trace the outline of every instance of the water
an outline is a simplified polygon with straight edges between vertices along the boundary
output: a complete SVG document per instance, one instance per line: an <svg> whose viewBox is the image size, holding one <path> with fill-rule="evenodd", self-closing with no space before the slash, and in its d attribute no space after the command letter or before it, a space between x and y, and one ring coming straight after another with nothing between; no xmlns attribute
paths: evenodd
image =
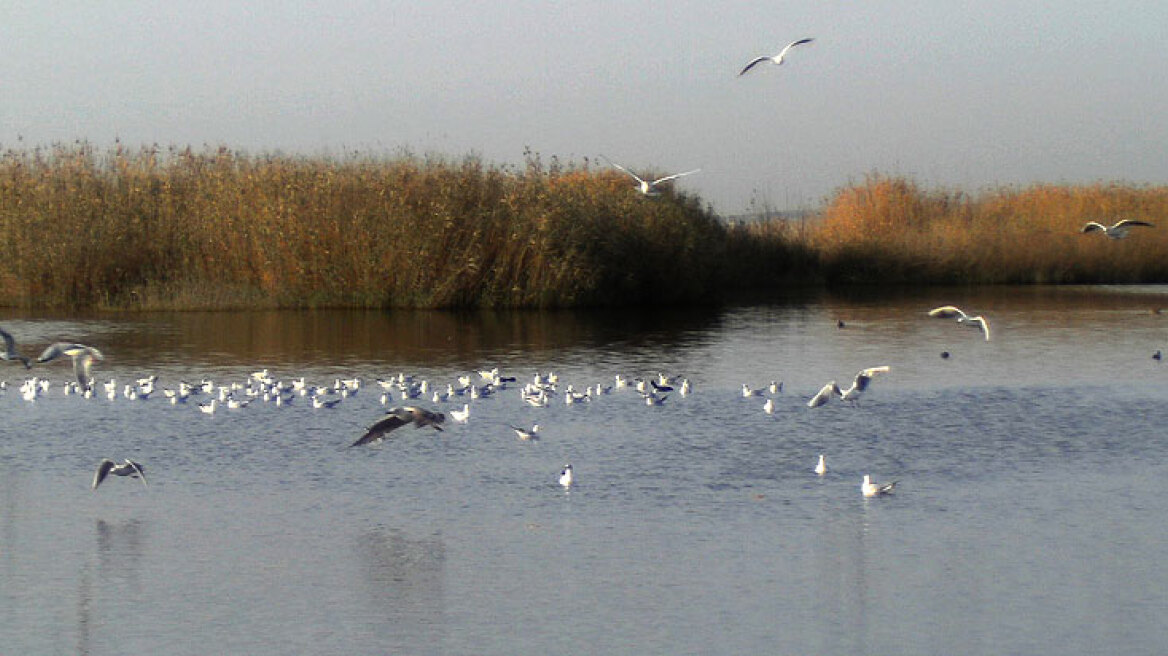
<svg viewBox="0 0 1168 656"><path fill-rule="evenodd" d="M8 362L0 370L11 386L0 398L0 628L5 653L421 653L513 654L522 653L1159 653L1166 639L1168 475L1168 366L1149 357L1168 346L1167 288L1086 288L935 291L855 298L825 297L715 310L649 313L446 314L350 312L28 316L4 310L0 320L30 355L58 337L92 343L108 355L94 370L99 381L159 374L161 388L185 380L242 381L257 368L321 383L358 374L366 385L333 411L261 403L208 416L165 400L85 399L60 393L71 368L59 361L34 370L55 383L45 396L27 403L14 388L25 374ZM382 412L374 379L402 371L443 384L490 365L524 379L552 369L579 389L625 375L687 374L695 392L650 409L630 390L619 390L585 405L525 406L514 389L471 403L471 420L442 432L404 428L378 447L346 448ZM803 404L828 379L847 384L859 368L891 364L854 409L836 402L812 411ZM93 468L105 456L145 464L150 484L114 477L90 491ZM995 340L923 311L950 302L990 317ZM739 393L742 383L759 386L784 381L773 417ZM896 496L864 500L858 485L864 473L900 482ZM539 423L543 439L520 442L507 426ZM564 463L573 462L578 483L565 492L555 478ZM820 452L828 454L827 476L810 472Z"/></svg>

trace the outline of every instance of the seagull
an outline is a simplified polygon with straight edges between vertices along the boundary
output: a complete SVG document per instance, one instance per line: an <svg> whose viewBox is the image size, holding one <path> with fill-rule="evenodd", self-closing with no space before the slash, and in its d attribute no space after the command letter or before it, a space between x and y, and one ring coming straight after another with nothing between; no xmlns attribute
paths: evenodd
<svg viewBox="0 0 1168 656"><path fill-rule="evenodd" d="M558 481L563 487L568 488L573 484L573 468L571 464L566 464L560 473Z"/></svg>
<svg viewBox="0 0 1168 656"><path fill-rule="evenodd" d="M842 392L835 381L831 381L823 386L819 391L806 405L810 408L817 408L827 403L833 395L841 396Z"/></svg>
<svg viewBox="0 0 1168 656"><path fill-rule="evenodd" d="M463 409L452 409L450 413L453 420L458 423L467 423L470 415L469 404L464 404Z"/></svg>
<svg viewBox="0 0 1168 656"><path fill-rule="evenodd" d="M871 497L888 494L892 493L898 481L894 481L889 483L876 483L872 481L870 475L864 474L861 490L864 497Z"/></svg>
<svg viewBox="0 0 1168 656"><path fill-rule="evenodd" d="M658 185L678 178L696 173L702 169L696 169L659 178L651 181L647 181L628 169L604 157L610 164L635 179L639 186L639 190L642 195L649 197L660 195L660 191L656 189Z"/></svg>
<svg viewBox="0 0 1168 656"><path fill-rule="evenodd" d="M3 340L4 346L4 350L0 352L0 360L10 361L17 360L23 363L26 369L30 369L31 365L28 358L18 353L15 349L15 341L11 334L0 328L0 336Z"/></svg>
<svg viewBox="0 0 1168 656"><path fill-rule="evenodd" d="M775 409L774 401L770 397L764 402L763 409L766 414L773 414Z"/></svg>
<svg viewBox="0 0 1168 656"><path fill-rule="evenodd" d="M867 388L873 376L879 373L884 373L890 371L890 366L881 366L864 369L857 373L850 387L840 392L840 396L841 400L850 401L855 402L858 398Z"/></svg>
<svg viewBox="0 0 1168 656"><path fill-rule="evenodd" d="M412 423L417 427L431 426L438 431L442 431L441 425L445 420L445 415L414 406L394 407L387 412L387 416L370 426L364 435L350 446L358 446L383 439L390 432L401 426Z"/></svg>
<svg viewBox="0 0 1168 656"><path fill-rule="evenodd" d="M1121 239L1127 236L1130 228L1139 226L1154 227L1153 224L1144 221L1128 219L1123 219L1109 226L1105 226L1095 221L1091 221L1082 226L1081 233L1101 232L1109 238L1114 239Z"/></svg>
<svg viewBox="0 0 1168 656"><path fill-rule="evenodd" d="M89 346L75 343L59 342L51 345L43 351L35 362L40 363L49 362L63 355L67 355L72 358L75 374L82 388L88 388L91 382L90 373L93 360L104 360L103 354L97 349Z"/></svg>
<svg viewBox="0 0 1168 656"><path fill-rule="evenodd" d="M954 306L943 306L932 309L928 312L928 316L936 318L951 318L956 317L957 323L978 328L983 332L986 341L990 341L990 330L988 322L983 316L970 316L960 309Z"/></svg>
<svg viewBox="0 0 1168 656"><path fill-rule="evenodd" d="M531 429L526 429L512 425L508 425L516 434L520 440L529 441L538 441L539 424L534 424Z"/></svg>
<svg viewBox="0 0 1168 656"><path fill-rule="evenodd" d="M793 48L799 45L811 43L815 39L811 38L804 38L792 42L783 48L777 55L771 56L760 56L755 58L746 65L739 74L740 77L757 65L768 60L777 65L781 65L784 61L785 55Z"/></svg>
<svg viewBox="0 0 1168 656"><path fill-rule="evenodd" d="M826 469L825 458L824 454L819 454L817 464L814 469L814 472L818 475L822 476L826 473Z"/></svg>
<svg viewBox="0 0 1168 656"><path fill-rule="evenodd" d="M148 486L143 466L136 462L126 458L122 464L118 464L107 458L103 458L100 462L95 473L91 489L95 490L103 482L107 475L112 474L118 476L129 476L135 478L140 478L144 485Z"/></svg>

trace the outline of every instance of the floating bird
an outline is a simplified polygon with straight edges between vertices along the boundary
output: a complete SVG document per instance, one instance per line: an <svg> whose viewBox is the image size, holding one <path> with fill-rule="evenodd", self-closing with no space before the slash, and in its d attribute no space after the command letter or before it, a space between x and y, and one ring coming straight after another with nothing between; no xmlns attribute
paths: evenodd
<svg viewBox="0 0 1168 656"><path fill-rule="evenodd" d="M1080 232L1084 233L1101 232L1110 239L1121 239L1127 236L1129 230L1133 227L1143 226L1148 227L1154 227L1153 224L1144 221L1128 219L1123 219L1109 226L1093 221L1087 222L1082 228Z"/></svg>
<svg viewBox="0 0 1168 656"><path fill-rule="evenodd" d="M74 343L59 342L51 345L43 351L36 361L38 363L43 363L51 361L63 355L71 357L75 374L80 385L84 388L89 388L91 381L90 371L94 360L104 360L103 354L97 349L86 345Z"/></svg>
<svg viewBox="0 0 1168 656"><path fill-rule="evenodd" d="M559 474L559 484L568 489L573 483L573 468L571 464L566 464Z"/></svg>
<svg viewBox="0 0 1168 656"><path fill-rule="evenodd" d="M512 425L508 425L516 434L520 440L529 441L538 441L539 437L538 435L540 427L539 424L534 424L531 429L526 429Z"/></svg>
<svg viewBox="0 0 1168 656"><path fill-rule="evenodd" d="M461 410L457 409L452 409L450 412L451 418L458 423L467 423L470 415L469 404L465 404Z"/></svg>
<svg viewBox="0 0 1168 656"><path fill-rule="evenodd" d="M143 466L138 463L126 458L123 463L118 464L107 458L103 458L100 462L95 473L91 489L95 490L104 480L110 474L125 477L140 478L144 485L148 486Z"/></svg>
<svg viewBox="0 0 1168 656"><path fill-rule="evenodd" d="M819 454L817 464L814 469L814 472L818 475L822 476L826 473L826 469L825 458L824 454Z"/></svg>
<svg viewBox="0 0 1168 656"><path fill-rule="evenodd" d="M892 493L898 481L894 481L889 483L876 483L872 481L870 475L864 474L861 490L864 497L871 497L888 494Z"/></svg>
<svg viewBox="0 0 1168 656"><path fill-rule="evenodd" d="M438 431L442 431L441 425L445 420L444 414L413 406L391 408L385 417L368 428L365 434L350 446L357 446L383 439L387 434L401 426L412 423L417 427L431 426Z"/></svg>
<svg viewBox="0 0 1168 656"><path fill-rule="evenodd" d="M936 318L951 318L956 317L957 323L973 327L979 328L982 332L986 341L990 341L990 330L988 322L983 316L970 316L960 309L954 306L943 306L932 309L928 312L928 316Z"/></svg>
<svg viewBox="0 0 1168 656"><path fill-rule="evenodd" d="M702 169L696 169L659 178L651 181L647 181L628 169L612 161L605 158L611 165L632 177L637 181L640 193L645 196L660 196L660 191L656 188L660 184L699 172Z"/></svg>
<svg viewBox="0 0 1168 656"><path fill-rule="evenodd" d="M218 400L214 398L209 401L210 402L200 403L198 406L201 412L208 414L214 414L218 404Z"/></svg>
<svg viewBox="0 0 1168 656"><path fill-rule="evenodd" d="M881 366L864 369L857 373L850 387L840 392L840 396L841 400L850 401L854 403L863 392L867 389L872 377L879 373L884 373L890 371L890 366Z"/></svg>
<svg viewBox="0 0 1168 656"><path fill-rule="evenodd" d="M783 64L785 55L793 48L800 45L811 43L815 39L811 38L804 38L792 42L785 46L777 55L769 56L765 55L757 57L748 63L740 72L738 76L742 76L757 65L766 61L770 61L777 65Z"/></svg>
<svg viewBox="0 0 1168 656"><path fill-rule="evenodd" d="M3 351L0 351L0 360L11 361L19 361L23 363L26 369L32 368L28 358L22 355L15 350L15 341L11 334L0 328L0 338L2 338L4 345Z"/></svg>
<svg viewBox="0 0 1168 656"><path fill-rule="evenodd" d="M764 402L763 409L766 414L773 414L775 409L774 401L770 397Z"/></svg>

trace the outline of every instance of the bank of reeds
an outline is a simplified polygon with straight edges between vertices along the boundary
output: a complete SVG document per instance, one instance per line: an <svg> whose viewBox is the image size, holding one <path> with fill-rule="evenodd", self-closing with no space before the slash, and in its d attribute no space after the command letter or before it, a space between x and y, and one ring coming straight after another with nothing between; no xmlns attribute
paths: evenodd
<svg viewBox="0 0 1168 656"><path fill-rule="evenodd" d="M1168 187L1097 184L1081 186L1038 185L1022 188L991 189L974 196L958 191L940 190L926 191L906 179L871 176L866 181L840 190L827 204L808 239L808 247L819 255L819 272L831 283L925 283L944 284L1115 283L1168 282ZM1159 227L1135 230L1124 240L1110 240L1099 234L1083 234L1079 231L1089 219L1109 224L1122 218L1144 219Z"/></svg>
<svg viewBox="0 0 1168 656"><path fill-rule="evenodd" d="M1009 187L971 196L959 191L925 191L909 180L876 176L838 191L817 215L797 223L781 220L729 225L693 196L669 193L659 198L642 198L620 172L529 156L522 167L491 166L472 156L456 161L436 157L351 155L340 158L242 154L225 149L153 148L99 150L82 143L0 153L0 304L14 306L187 309L263 307L554 307L705 302L750 289L778 290L787 284L1168 282L1168 225L1136 231L1120 242L1078 233L1084 221L1138 218L1161 224L1168 215L1168 187L1110 185Z"/></svg>
<svg viewBox="0 0 1168 656"><path fill-rule="evenodd" d="M733 235L698 199L679 194L649 200L633 192L624 174L530 157L523 168L489 166L474 156L458 161L410 156L329 158L325 157L250 156L225 149L196 152L186 148L97 151L85 143L24 151L8 150L0 162L0 303L19 306L190 308L342 306L355 307L540 307L704 301L716 297L746 263L728 254ZM774 249L755 248L771 262Z"/></svg>

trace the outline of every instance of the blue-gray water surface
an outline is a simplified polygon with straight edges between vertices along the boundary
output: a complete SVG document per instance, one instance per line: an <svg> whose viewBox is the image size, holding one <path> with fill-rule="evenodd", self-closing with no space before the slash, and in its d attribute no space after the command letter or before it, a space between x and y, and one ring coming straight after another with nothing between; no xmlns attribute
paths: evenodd
<svg viewBox="0 0 1168 656"><path fill-rule="evenodd" d="M874 297L823 297L698 311L514 313L303 312L45 315L0 311L0 322L27 356L60 339L92 344L107 356L93 368L96 382L118 381L114 400L63 394L73 371L66 360L24 368L0 361L0 551L0 643L9 654L404 653L427 654L652 653L1161 654L1168 641L1168 529L1168 365L1151 356L1168 345L1168 287L932 290ZM331 409L314 409L305 397L202 414L198 397L174 406L159 391L144 401L124 398L123 385L153 373L159 390L206 379L227 386L264 367L275 377L331 385L339 378L361 377L360 391ZM446 431L402 427L379 445L348 447L384 411L375 380L406 372L440 389L492 366L520 380L489 398L416 402L447 413ZM689 377L694 391L651 408L628 387L569 406L562 392L662 373ZM847 386L858 369L889 364L855 406L837 401L812 410L805 403L829 379ZM518 389L538 371L559 373L559 388L548 408L525 405ZM149 482L112 476L92 491L93 470L102 457L142 462ZM990 318L993 337L924 312L947 302ZM865 499L858 487L863 474L899 482L894 495ZM17 389L31 373L50 380L49 389L30 402ZM508 425L541 425L540 441L519 441ZM781 380L781 393L745 398L741 386L763 387ZM566 491L556 475L570 461L577 481ZM449 410L470 404L468 423L452 423ZM827 474L812 473L819 453L827 455Z"/></svg>

